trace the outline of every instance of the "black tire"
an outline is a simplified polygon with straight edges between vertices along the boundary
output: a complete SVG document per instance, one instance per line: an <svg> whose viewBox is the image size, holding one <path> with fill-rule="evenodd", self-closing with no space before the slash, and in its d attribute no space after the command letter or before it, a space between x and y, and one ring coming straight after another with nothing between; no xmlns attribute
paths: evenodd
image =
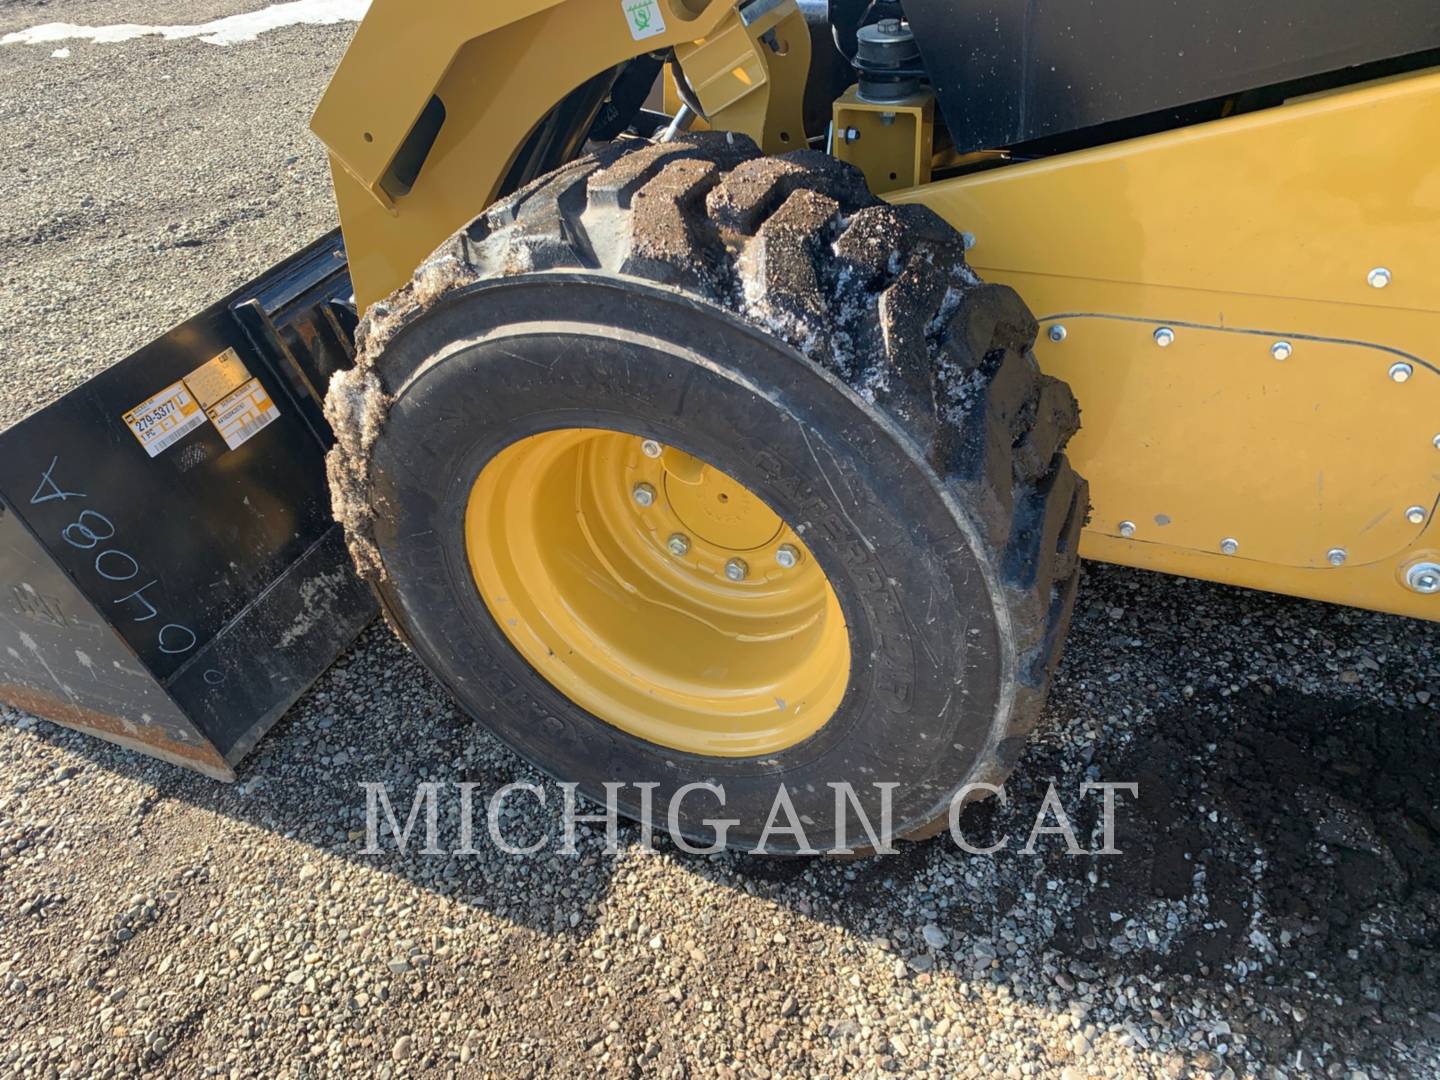
<svg viewBox="0 0 1440 1080"><path fill-rule="evenodd" d="M1040 373L1031 350L1038 325L1012 289L981 284L965 264L962 238L928 209L884 205L870 195L859 172L811 150L767 159L745 138L705 134L662 145L613 146L529 185L449 240L407 285L363 320L359 367L336 379L327 408L340 440L330 462L336 510L395 627L466 709L533 764L603 802L605 781L657 782L654 816L662 822L668 794L686 782L713 780L727 789L723 813L703 796L686 801L681 831L708 843L707 818L734 818L729 845L751 848L783 782L815 848L833 845L836 781L855 784L872 819L878 821L877 783L893 780L893 836L916 838L943 828L952 794L969 782L999 783L1014 765L1039 713L1073 606L1087 488L1062 455L1079 415L1067 386ZM656 438L712 462L760 495L787 521L798 524L840 598L852 644L852 677L838 713L810 739L765 759L692 757L636 739L578 709L533 670L497 628L469 573L461 525L467 492L482 465L515 440L552 427L601 426ZM639 816L638 793L622 789L621 810ZM793 837L780 836L770 851L795 850Z"/></svg>

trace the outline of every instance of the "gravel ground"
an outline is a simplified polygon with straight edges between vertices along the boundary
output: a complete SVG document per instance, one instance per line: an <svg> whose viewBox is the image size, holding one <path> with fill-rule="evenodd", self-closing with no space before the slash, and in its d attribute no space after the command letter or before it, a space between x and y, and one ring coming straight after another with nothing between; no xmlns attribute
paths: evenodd
<svg viewBox="0 0 1440 1080"><path fill-rule="evenodd" d="M1009 787L1010 802L969 808L961 821L974 844L1010 837L997 857L969 857L942 839L882 860L834 863L646 852L626 827L619 858L601 856L602 834L582 831L581 854L506 858L482 841L477 856L365 855L363 781L387 781L397 798L423 780L479 783L477 798L510 781L542 779L457 714L448 698L383 626L374 626L262 743L233 786L222 786L0 707L0 995L5 1015L0 1064L14 1076L414 1074L820 1076L928 1073L938 1076L1440 1076L1440 738L1440 626L1093 565L1045 723ZM349 34L336 27L281 30L234 49L150 39L109 46L0 47L0 250L0 362L11 374L0 423L17 419L329 228L333 215L322 157L304 122ZM1060 836L1043 837L1034 856L1019 853L1052 778L1086 842L1096 834L1095 801L1077 796L1083 779L1139 780L1140 800L1121 800L1117 856L1066 857ZM244 9L241 3L0 2L0 34L40 22L198 21ZM518 799L504 825L514 838L554 828L554 816ZM445 799L442 837L455 838L454 799Z"/></svg>

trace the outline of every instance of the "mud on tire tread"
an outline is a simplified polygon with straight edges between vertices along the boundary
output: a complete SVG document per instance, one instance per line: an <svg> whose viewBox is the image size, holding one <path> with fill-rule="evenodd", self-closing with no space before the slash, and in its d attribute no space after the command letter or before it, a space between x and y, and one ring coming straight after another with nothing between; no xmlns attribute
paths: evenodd
<svg viewBox="0 0 1440 1080"><path fill-rule="evenodd" d="M337 515L346 526L361 570L374 578L385 573L369 536L368 452L384 419L384 345L395 333L442 297L477 281L546 270L601 270L673 288L733 313L788 343L811 363L830 371L906 433L971 516L1005 585L1021 687L986 756L963 782L999 783L1013 768L1036 720L1067 629L1079 574L1078 543L1088 511L1087 487L1062 454L1079 423L1079 408L1065 383L1041 374L1032 352L1038 324L1013 289L982 283L966 265L962 237L927 207L886 205L870 195L858 170L809 149L767 158L745 137L703 132L666 144L616 143L540 179L493 208L444 244L406 285L362 320L358 368L337 378L326 408L339 437L330 463ZM909 831L916 837L944 828L939 820Z"/></svg>

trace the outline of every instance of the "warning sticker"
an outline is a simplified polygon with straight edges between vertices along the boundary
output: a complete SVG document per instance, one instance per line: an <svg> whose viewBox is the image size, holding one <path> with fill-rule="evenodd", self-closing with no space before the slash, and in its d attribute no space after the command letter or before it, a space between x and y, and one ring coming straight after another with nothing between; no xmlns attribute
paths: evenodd
<svg viewBox="0 0 1440 1080"><path fill-rule="evenodd" d="M239 356L233 348L229 348L185 377L186 386L204 409L208 409L242 386L250 380L250 374Z"/></svg>
<svg viewBox="0 0 1440 1080"><path fill-rule="evenodd" d="M664 33L666 28L659 0L621 0L621 5L626 17L633 38L638 41Z"/></svg>
<svg viewBox="0 0 1440 1080"><path fill-rule="evenodd" d="M123 415L124 421L152 459L206 422L206 414L182 381L168 387Z"/></svg>
<svg viewBox="0 0 1440 1080"><path fill-rule="evenodd" d="M232 451L238 448L279 417L279 409L256 378L251 379L238 389L206 410L210 418Z"/></svg>

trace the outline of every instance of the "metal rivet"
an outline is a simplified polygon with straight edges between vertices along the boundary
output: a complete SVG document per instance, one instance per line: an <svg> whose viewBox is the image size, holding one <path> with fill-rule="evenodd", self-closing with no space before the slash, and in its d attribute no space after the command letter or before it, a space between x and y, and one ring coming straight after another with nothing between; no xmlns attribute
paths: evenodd
<svg viewBox="0 0 1440 1080"><path fill-rule="evenodd" d="M1367 278L1369 285L1378 289L1382 289L1388 286L1392 280L1392 275L1390 269L1383 267L1376 267L1369 271Z"/></svg>
<svg viewBox="0 0 1440 1080"><path fill-rule="evenodd" d="M667 541L667 548L671 554L681 558L688 553L690 549L690 540L686 535L679 533L671 535Z"/></svg>
<svg viewBox="0 0 1440 1080"><path fill-rule="evenodd" d="M1160 347L1168 347L1175 341L1175 334L1172 328L1168 327L1161 327L1155 331L1153 336L1156 344Z"/></svg>
<svg viewBox="0 0 1440 1080"><path fill-rule="evenodd" d="M1409 523L1419 525L1425 522L1427 515L1426 511L1423 506L1416 505L1409 507L1406 511L1406 518Z"/></svg>
<svg viewBox="0 0 1440 1080"><path fill-rule="evenodd" d="M1397 362L1390 367L1389 371L1389 375L1392 380L1397 383L1403 383L1409 380L1413 372L1413 367L1409 363L1401 362Z"/></svg>
<svg viewBox="0 0 1440 1080"><path fill-rule="evenodd" d="M1428 595L1440 593L1440 564L1429 562L1423 562L1412 565L1406 572L1406 583L1409 588L1418 593Z"/></svg>
<svg viewBox="0 0 1440 1080"><path fill-rule="evenodd" d="M642 440L641 449L643 454L647 457L652 459L661 457L663 451L663 447L659 442L651 439Z"/></svg>
<svg viewBox="0 0 1440 1080"><path fill-rule="evenodd" d="M1136 527L1133 521L1126 520L1119 523L1119 534L1125 538L1130 538L1134 536L1136 531Z"/></svg>
<svg viewBox="0 0 1440 1080"><path fill-rule="evenodd" d="M1227 537L1222 540L1220 544L1220 550L1222 554L1229 555L1233 555L1239 550L1239 542L1234 538Z"/></svg>
<svg viewBox="0 0 1440 1080"><path fill-rule="evenodd" d="M782 544L776 551L776 561L779 566L786 569L794 568L800 560L799 550L791 544Z"/></svg>
<svg viewBox="0 0 1440 1080"><path fill-rule="evenodd" d="M1065 326L1058 324L1050 326L1049 335L1050 341L1058 343L1064 341L1068 332Z"/></svg>
<svg viewBox="0 0 1440 1080"><path fill-rule="evenodd" d="M748 574L748 565L743 559L732 558L725 565L724 572L727 579L734 582L744 581Z"/></svg>
<svg viewBox="0 0 1440 1080"><path fill-rule="evenodd" d="M632 490L632 497L636 504L642 507L649 507L654 503L656 495L654 487L647 483L638 483Z"/></svg>
<svg viewBox="0 0 1440 1080"><path fill-rule="evenodd" d="M1327 560L1331 566L1340 566L1344 564L1348 556L1346 549L1338 547L1330 549L1327 553Z"/></svg>
<svg viewBox="0 0 1440 1080"><path fill-rule="evenodd" d="M1272 357L1278 361L1284 361L1289 359L1293 352L1292 345L1286 341L1278 341L1272 345L1271 352Z"/></svg>

